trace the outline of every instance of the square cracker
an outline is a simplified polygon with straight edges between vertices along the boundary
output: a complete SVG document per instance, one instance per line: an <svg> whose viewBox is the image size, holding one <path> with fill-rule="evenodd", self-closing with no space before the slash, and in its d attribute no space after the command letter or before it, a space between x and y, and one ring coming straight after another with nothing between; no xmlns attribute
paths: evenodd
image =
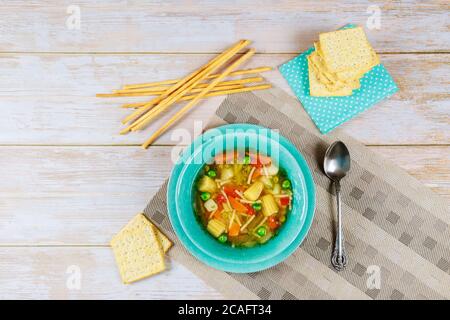
<svg viewBox="0 0 450 320"><path fill-rule="evenodd" d="M308 58L308 72L309 76L310 94L312 96L322 97L331 96L348 96L352 94L352 90L349 86L344 86L340 88L333 91L329 90L326 85L319 81L312 62L309 55Z"/></svg>
<svg viewBox="0 0 450 320"><path fill-rule="evenodd" d="M339 80L336 75L337 74L332 73L328 70L324 64L323 60L316 48L316 51L312 52L308 57L310 61L316 72L317 78L318 76L319 81L325 84L331 84L335 83Z"/></svg>
<svg viewBox="0 0 450 320"><path fill-rule="evenodd" d="M157 236L155 229L148 219L144 215L140 214L136 216L111 240L111 244L121 276L123 282L127 284L161 272L165 269L164 254L162 246Z"/></svg>
<svg viewBox="0 0 450 320"><path fill-rule="evenodd" d="M341 89L350 84L349 81L343 81L337 78L336 74L329 72L323 62L321 58L317 52L312 52L308 57L316 77L319 82L325 85L328 91L336 91Z"/></svg>
<svg viewBox="0 0 450 320"><path fill-rule="evenodd" d="M371 65L369 69L364 71L356 70L350 69L352 70L343 71L334 73L329 70L326 65L324 61L323 54L320 45L319 41L314 43L315 51L310 55L313 56L312 61L322 73L329 75L326 77L334 79L334 82L340 81L347 82L351 83L360 79L364 75L365 71L370 71L368 70L375 65Z"/></svg>
<svg viewBox="0 0 450 320"><path fill-rule="evenodd" d="M356 72L362 72L369 69L374 62L373 50L369 43L363 30L360 26L355 28L345 29L332 32L322 33L319 35L320 47L320 52L323 56L327 68L332 72L339 72L352 70Z"/></svg>
<svg viewBox="0 0 450 320"><path fill-rule="evenodd" d="M360 86L359 78L364 75L356 72L348 71L337 73L333 73L328 70L321 57L318 51L320 47L318 43L314 43L316 51L311 53L308 57L311 61L313 67L317 78L321 83L325 84L329 91L335 91L344 87L347 86L353 89L358 89ZM339 75L343 73L345 77L343 78Z"/></svg>
<svg viewBox="0 0 450 320"><path fill-rule="evenodd" d="M173 244L168 237L163 234L154 224L150 222L152 225L154 229L158 239L161 245L164 252L165 253L167 253L170 248L171 248Z"/></svg>
<svg viewBox="0 0 450 320"><path fill-rule="evenodd" d="M380 63L379 59L375 51L371 48L372 61L368 66L367 68L360 70L357 71L353 70L341 71L336 73L337 78L342 81L349 82L351 82L357 79L359 80L361 78L374 67Z"/></svg>

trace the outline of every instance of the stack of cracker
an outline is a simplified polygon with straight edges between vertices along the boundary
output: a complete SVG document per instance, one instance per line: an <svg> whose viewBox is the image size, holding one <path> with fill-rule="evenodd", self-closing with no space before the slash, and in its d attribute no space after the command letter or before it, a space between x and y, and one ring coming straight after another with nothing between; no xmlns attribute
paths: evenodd
<svg viewBox="0 0 450 320"><path fill-rule="evenodd" d="M360 88L360 79L375 66L380 63L376 53L370 45L362 28L357 27L319 34L319 42L314 43L315 51L308 56L308 65L310 92L310 96L347 96L352 95L353 91Z"/></svg>
<svg viewBox="0 0 450 320"><path fill-rule="evenodd" d="M165 265L164 254L171 248L172 244L170 240L152 223L142 214L137 214L111 241L111 246L113 250L122 280L124 283L128 284L161 272L165 270Z"/></svg>

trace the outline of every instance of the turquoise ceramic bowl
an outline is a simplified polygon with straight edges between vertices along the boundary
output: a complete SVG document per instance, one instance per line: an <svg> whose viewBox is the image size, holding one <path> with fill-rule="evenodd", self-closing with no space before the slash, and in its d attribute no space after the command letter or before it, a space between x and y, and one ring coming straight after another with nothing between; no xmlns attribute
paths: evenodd
<svg viewBox="0 0 450 320"><path fill-rule="evenodd" d="M174 168L169 181L167 199L170 220L177 235L188 251L201 261L217 269L232 272L253 272L268 268L280 262L289 256L298 247L305 237L311 225L314 213L315 201L315 193L313 180L309 169L305 160L293 145L285 138L267 128L246 124L234 124L220 127L208 131L194 141L183 153ZM265 244L249 248L235 248L220 243L210 235L199 223L193 208L194 184L199 172L206 162L210 161L216 155L228 150L243 150L247 148L257 150L274 158L281 168L285 168L292 184L293 196L292 208L287 219L276 236Z"/></svg>

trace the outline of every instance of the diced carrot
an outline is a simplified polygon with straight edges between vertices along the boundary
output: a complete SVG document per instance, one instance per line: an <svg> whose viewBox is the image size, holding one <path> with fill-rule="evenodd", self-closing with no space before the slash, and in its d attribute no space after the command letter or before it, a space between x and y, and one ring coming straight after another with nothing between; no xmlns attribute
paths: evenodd
<svg viewBox="0 0 450 320"><path fill-rule="evenodd" d="M213 216L215 219L219 219L219 221L222 217L222 210L216 210L213 215Z"/></svg>
<svg viewBox="0 0 450 320"><path fill-rule="evenodd" d="M228 235L231 236L238 236L240 231L240 227L239 224L235 223L233 223L229 229L228 231Z"/></svg>
<svg viewBox="0 0 450 320"><path fill-rule="evenodd" d="M271 158L272 157L262 155L259 153L253 153L249 152L248 154L251 160L251 164L257 167L266 166L266 165L270 165L272 161Z"/></svg>
<svg viewBox="0 0 450 320"><path fill-rule="evenodd" d="M223 189L226 195L233 197L239 196L235 193L235 189L234 186L227 184L223 186Z"/></svg>
<svg viewBox="0 0 450 320"><path fill-rule="evenodd" d="M241 192L245 191L245 187L243 186L235 186L231 184L227 184L223 186L224 193L225 192L228 196L235 197L239 197L238 193L236 193L236 191L240 191Z"/></svg>
<svg viewBox="0 0 450 320"><path fill-rule="evenodd" d="M259 168L257 168L254 172L252 176L252 181L256 180L256 179L262 175L261 169Z"/></svg>
<svg viewBox="0 0 450 320"><path fill-rule="evenodd" d="M247 207L243 204L238 201L234 198L233 197L229 197L229 200L231 205L235 210L239 212L246 213L247 211Z"/></svg>
<svg viewBox="0 0 450 320"><path fill-rule="evenodd" d="M233 163L237 158L237 152L235 151L231 152L225 152L215 156L214 158L216 163L219 164L224 164Z"/></svg>
<svg viewBox="0 0 450 320"><path fill-rule="evenodd" d="M261 155L262 154L258 154L258 162L263 165L266 166L266 165L270 165L272 161L271 158L272 157Z"/></svg>

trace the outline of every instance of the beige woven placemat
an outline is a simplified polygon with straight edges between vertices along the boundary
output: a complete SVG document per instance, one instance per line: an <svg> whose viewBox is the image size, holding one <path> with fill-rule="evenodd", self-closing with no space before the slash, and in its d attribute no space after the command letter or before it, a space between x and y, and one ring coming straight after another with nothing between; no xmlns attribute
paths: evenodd
<svg viewBox="0 0 450 320"><path fill-rule="evenodd" d="M232 274L213 269L198 261L186 251L173 232L166 210L166 183L145 208L145 214L165 232L175 243L170 255L228 298L241 299L450 299L450 217L448 203L398 168L343 133L338 129L326 136L320 135L296 99L276 88L268 91L235 95L230 96L222 103L209 127L230 123L251 123L277 129L295 145L306 159L313 174L317 190L317 198L315 218L307 238L293 255L273 268L260 272L248 274ZM342 194L346 247L349 256L349 260L346 270L338 273L331 268L330 257L334 242L335 200L330 182L324 175L321 167L324 151L329 144L338 139L344 141L349 148L352 158L351 171L342 184Z"/></svg>

